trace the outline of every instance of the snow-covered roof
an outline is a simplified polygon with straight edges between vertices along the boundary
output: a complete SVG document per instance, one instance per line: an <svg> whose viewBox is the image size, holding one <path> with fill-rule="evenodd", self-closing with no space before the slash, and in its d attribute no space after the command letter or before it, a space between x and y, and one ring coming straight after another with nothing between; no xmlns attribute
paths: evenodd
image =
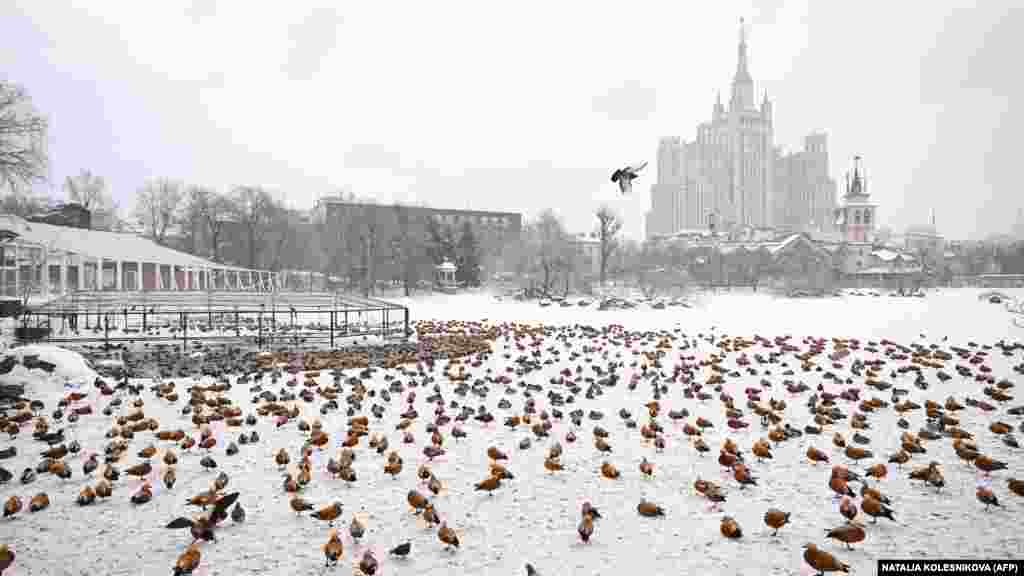
<svg viewBox="0 0 1024 576"><path fill-rule="evenodd" d="M18 233L21 242L45 247L48 251L57 251L92 258L129 262L140 262L187 267L244 270L243 268L226 266L160 245L148 238L135 234L103 231L61 226L28 221L12 215L0 216L0 229L8 229Z"/></svg>
<svg viewBox="0 0 1024 576"><path fill-rule="evenodd" d="M920 267L897 268L893 268L882 266L877 266L856 271L855 274L913 274L921 271Z"/></svg>
<svg viewBox="0 0 1024 576"><path fill-rule="evenodd" d="M590 235L584 234L578 234L570 236L569 240L571 244L586 245L593 245L600 244L600 240Z"/></svg>
<svg viewBox="0 0 1024 576"><path fill-rule="evenodd" d="M840 208L847 207L877 207L878 204L867 200L863 200L851 199L844 198L839 205Z"/></svg>
<svg viewBox="0 0 1024 576"><path fill-rule="evenodd" d="M894 260L901 255L900 254L892 250L887 249L883 248L883 249L876 250L870 253L874 256L885 262L889 262Z"/></svg>
<svg viewBox="0 0 1024 576"><path fill-rule="evenodd" d="M786 238L776 245L770 248L770 252L774 255L777 254L795 242L799 238L801 237L801 234L792 234Z"/></svg>
<svg viewBox="0 0 1024 576"><path fill-rule="evenodd" d="M907 228L904 233L905 236L919 236L937 238L941 238L941 236L933 225L929 224L922 224L920 225L914 225Z"/></svg>

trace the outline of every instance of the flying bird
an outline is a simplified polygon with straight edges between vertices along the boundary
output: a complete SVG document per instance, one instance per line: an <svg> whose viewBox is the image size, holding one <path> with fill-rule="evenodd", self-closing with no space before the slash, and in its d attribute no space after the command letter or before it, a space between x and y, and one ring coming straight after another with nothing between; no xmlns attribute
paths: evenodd
<svg viewBox="0 0 1024 576"><path fill-rule="evenodd" d="M639 164L629 165L623 168L618 169L614 171L611 177L611 181L618 183L620 190L623 195L627 195L631 193L632 185L632 180L638 177L640 172L646 167L647 162L643 162Z"/></svg>

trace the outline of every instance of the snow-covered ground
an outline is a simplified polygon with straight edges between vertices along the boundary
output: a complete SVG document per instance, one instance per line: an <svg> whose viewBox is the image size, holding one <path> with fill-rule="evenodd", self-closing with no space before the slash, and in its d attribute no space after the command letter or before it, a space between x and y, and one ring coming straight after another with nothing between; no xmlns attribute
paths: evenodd
<svg viewBox="0 0 1024 576"><path fill-rule="evenodd" d="M0 384L25 385L26 395L40 394L47 395L56 390L90 387L98 376L91 363L78 353L52 345L42 344L33 344L15 347L0 355L0 360L5 360L9 357L14 358L14 365L12 369L0 375ZM50 369L39 367L40 363L45 363Z"/></svg>
<svg viewBox="0 0 1024 576"><path fill-rule="evenodd" d="M536 301L497 300L493 295L481 294L450 296L441 294L394 300L411 308L414 320L440 318L471 320L488 318L494 321L541 322L549 324L621 324L632 330L652 330L681 327L687 332L714 329L720 334L813 336L915 338L924 331L929 338L959 335L961 339L996 340L1005 337L1022 337L1024 332L1013 327L1005 304L997 305L979 300L979 296L994 290L966 288L930 290L924 298L854 295L825 298L787 298L744 290L735 292L698 292L692 298L693 308L673 307L657 310L643 304L632 310L597 311L592 298L590 307L540 307ZM999 292L1024 301L1024 289L1000 289Z"/></svg>
<svg viewBox="0 0 1024 576"><path fill-rule="evenodd" d="M1020 417L968 408L957 415L984 453L1009 464L1009 470L994 473L990 484L1005 508L986 512L974 497L978 471L959 462L948 439L924 442L929 454L917 456L901 471L890 465L888 478L872 484L892 499L897 522L867 523L867 540L849 552L823 535L844 521L828 487L829 466L809 464L803 453L812 445L859 472L899 449L898 416L890 407L869 415L872 458L855 465L831 444L833 432L853 435L847 420L825 429L824 434L773 443L774 459L763 464L746 457L760 485L743 490L717 464L718 447L729 436L745 451L768 432L749 413L743 391L766 377L773 385L761 397L787 401L783 419L800 430L812 420L805 405L809 393L789 395L781 383L785 377L817 387L824 372L804 372L792 353L782 358L796 374L784 377L781 364L758 365L752 356L771 352L757 343L745 352L761 375L751 376L735 362L741 353L728 353L722 365L744 374L724 384L752 427L742 432L729 431L719 396L705 402L683 398L683 383L669 381L660 405L667 449L661 453L641 442L639 429L627 429L617 412L625 407L641 425L647 422L645 404L652 399L650 383L643 379L633 392L625 385L638 372L639 350L654 352L657 340L576 336L567 339L581 357L570 361L563 342L549 336L536 347L529 340L498 339L494 353L478 367L467 367L473 378L485 378L487 368L511 376L513 393L494 383L485 399L455 396L439 361L433 374L447 403L488 406L498 421L486 427L471 419L462 425L470 437L457 443L443 426L448 454L431 465L446 488L435 500L440 516L459 532L462 548L444 552L435 532L410 513L404 497L412 487L428 493L416 478L433 406L426 404L434 383L415 388L419 418L411 428L416 442L404 445L396 426L407 392L393 396L381 421L371 418L370 431L385 434L406 463L398 479L383 474L384 459L361 442L354 467L359 479L352 487L328 477L324 465L336 450L313 454L314 478L302 495L318 507L339 499L344 505L345 566L325 572L347 574L366 546L377 552L381 575L467 574L474 575L524 574L527 561L544 574L809 574L800 546L811 541L851 565L851 574L873 574L877 558L936 557L1008 558L1024 556L1019 524L1022 501L1007 490L1005 478L1024 475L1024 459L987 429L993 419L1020 426ZM911 401L982 398L982 384L957 376L955 366L969 363L955 355L943 368L955 378L941 384L934 368L922 368L930 389L915 388L912 375L889 373L909 361L863 350L869 339L963 347L1019 340L1024 331L1013 326L1006 307L979 300L980 290L943 290L922 298L856 297L790 300L755 294L698 295L691 309L603 311L497 300L485 294L412 298L413 318L540 322L559 326L617 324L631 331L660 330L674 335L674 347L663 360L666 374L687 355L702 361L719 348L698 338L696 348L681 348L699 333L769 338L791 334L791 343L807 351L803 336L862 338L861 348L831 367L831 343L813 362L846 378L853 358L887 360L878 377L908 390ZM74 475L66 482L46 473L29 486L17 482L22 469L35 466L45 445L32 439L29 426L14 440L0 439L0 448L16 446L18 455L0 463L16 476L0 488L0 499L48 492L51 508L0 520L0 543L7 543L18 557L8 575L106 574L111 575L165 574L190 540L186 532L162 528L170 519L192 512L184 501L209 486L216 474L200 468L201 450L185 453L145 432L136 435L121 468L141 461L135 453L152 442L161 450L153 460L154 500L138 507L128 501L140 482L121 477L110 500L82 509L73 501L86 482L80 469L87 453L102 452L112 420L99 412L111 399L87 387L96 409L73 425L53 422L85 447L79 455L67 457ZM249 515L243 525L229 522L218 531L218 543L203 543L200 575L322 574L326 525L291 511L272 452L286 447L294 465L305 437L294 421L280 428L262 417L255 427L262 440L229 457L224 449L241 431L215 425L218 445L211 451ZM555 421L550 436L521 451L519 441L532 435L525 426L513 431L502 424L506 416L523 413L524 391L519 381L545 387L534 396L538 410L552 410L546 391L569 392L549 382L562 368L584 367L581 377L599 377L589 366L622 360L621 382L600 396L560 407L567 418ZM179 381L182 399L173 405L144 390L144 411L166 430L198 431L181 412L189 382ZM497 446L511 455L507 467L517 476L491 496L472 488L487 476L487 446ZM715 424L704 436L712 452L700 458L668 411L684 409ZM320 416L321 399L298 405L304 417L320 418L336 445L346 430L345 387L339 398L343 411ZM947 487L938 494L906 479L908 469L931 460L942 462ZM995 379L1021 380L1010 368L1024 360L1020 349L1008 357L993 347L984 359ZM589 500L602 511L591 544L581 544L576 533L581 502ZM721 483L729 500L713 512L691 487L698 476ZM505 371L514 359L535 350L553 363L521 377ZM169 447L179 453L178 482L171 491L162 487L162 452ZM575 443L566 443L569 411L603 410L602 421L584 420ZM761 519L769 506L792 512L791 523L773 538ZM563 445L565 472L549 476L542 465L547 448L556 438ZM734 516L745 533L740 541L727 541L718 532L722 515ZM238 384L226 393L247 414L253 412L251 385ZM593 448L592 429L596 423L608 430L613 453L604 458ZM354 513L366 519L368 534L357 547L345 530ZM643 497L664 506L666 518L639 518L635 507ZM405 540L413 543L409 559L393 560L385 552ZM34 390L50 414L63 390ZM597 471L605 458L621 470L621 480L606 480ZM922 409L906 413L912 433L926 425ZM654 479L644 479L636 467L644 456L655 465ZM855 377L862 398L890 399L889 393L868 389ZM367 384L373 390L388 386L380 369ZM838 407L850 415L858 407L841 400ZM317 378L322 386L333 381L326 371ZM705 381L712 371L701 367L697 380ZM599 349L585 360L584 345ZM497 408L506 397L513 408ZM117 414L129 410L130 396ZM558 359L548 349L563 349Z"/></svg>

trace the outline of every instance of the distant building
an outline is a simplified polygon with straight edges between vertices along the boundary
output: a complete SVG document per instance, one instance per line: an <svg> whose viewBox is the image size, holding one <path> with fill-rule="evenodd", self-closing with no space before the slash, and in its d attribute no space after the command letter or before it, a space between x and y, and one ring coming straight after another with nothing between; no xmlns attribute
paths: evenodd
<svg viewBox="0 0 1024 576"><path fill-rule="evenodd" d="M464 225L468 224L474 232L480 253L481 279L514 272L515 264L508 256L508 250L518 244L521 236L523 219L521 213L466 210L357 202L334 198L323 198L318 208L328 236L324 241L327 251L335 253L364 253L366 240L354 237L352 231L353 225L360 225L367 232L366 225L371 222L375 239L374 276L376 280L399 280L402 275L401 267L393 256L403 237L420 246L427 244L429 221L452 231L456 243ZM420 278L431 278L434 264L427 255L421 253L416 267ZM331 270L333 274L344 275L346 270ZM364 268L368 265L364 262L355 267Z"/></svg>
<svg viewBox="0 0 1024 576"><path fill-rule="evenodd" d="M842 274L850 276L880 271L890 265L887 260L879 261L873 254L882 244L876 236L878 205L871 201L866 175L861 169L859 156L854 156L854 171L846 173L845 190L838 207L834 208L832 216L833 220L834 232L825 236L831 250L835 255Z"/></svg>
<svg viewBox="0 0 1024 576"><path fill-rule="evenodd" d="M930 224L910 227L903 233L904 249L918 258L923 266L930 270L939 271L945 269L946 240L936 229L933 215Z"/></svg>
<svg viewBox="0 0 1024 576"><path fill-rule="evenodd" d="M877 224L877 204L870 201L866 176L860 173L860 157L856 156L853 174L848 173L845 193L840 206L834 209L834 223L843 241L855 243L870 243L874 241L874 234Z"/></svg>
<svg viewBox="0 0 1024 576"><path fill-rule="evenodd" d="M64 226L85 229L92 229L92 212L80 204L76 203L66 203L41 213L32 215L26 219L30 222L36 222L49 224L57 226Z"/></svg>
<svg viewBox="0 0 1024 576"><path fill-rule="evenodd" d="M765 94L759 105L755 102L754 84L748 66L746 37L741 31L737 63L728 107L723 106L720 95L713 107L711 121L698 125L695 140L687 142L678 137L662 138L657 149L656 181L651 187L651 209L646 215L646 237L671 234L681 230L707 227L710 218L718 229L746 226L757 228L781 228L795 232L831 229L831 216L835 203L836 183L829 175L829 160L826 135L818 132L805 137L803 151L785 154L774 143L773 107Z"/></svg>
<svg viewBox="0 0 1024 576"><path fill-rule="evenodd" d="M178 290L267 291L276 290L286 283L283 275L263 270L253 270L216 263L160 245L147 238L135 234L104 231L25 220L12 215L0 215L0 236L8 239L0 252L0 295L17 296L25 291L46 296L66 295L76 291L131 291Z"/></svg>
<svg viewBox="0 0 1024 576"><path fill-rule="evenodd" d="M1024 241L1024 209L1018 209L1017 216L1016 220L1013 226L1013 235L1016 240L1020 241Z"/></svg>

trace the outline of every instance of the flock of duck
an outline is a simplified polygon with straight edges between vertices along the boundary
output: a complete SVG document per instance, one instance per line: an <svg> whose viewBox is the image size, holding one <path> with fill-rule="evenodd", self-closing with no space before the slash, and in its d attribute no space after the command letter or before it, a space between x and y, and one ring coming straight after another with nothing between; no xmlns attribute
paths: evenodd
<svg viewBox="0 0 1024 576"><path fill-rule="evenodd" d="M796 438L814 438L804 455L808 469L831 467L825 482L840 515L823 527L824 540L804 543L803 561L819 574L850 571L843 552L866 539L875 522L896 522L900 503L886 493L883 481L919 482L941 498L949 498L943 468L936 446L949 442L958 458L984 478L1006 473L1009 465L984 452L976 435L988 434L1010 449L1019 447L1009 417L1024 417L1024 406L1008 408L1014 383L994 373L987 360L998 352L1013 361L1024 348L1020 343L948 345L834 338L744 337L712 334L685 335L681 329L640 333L616 325L545 327L531 324L454 322L417 322L416 331L424 343L435 337L429 354L408 355L386 367L354 367L351 356L333 368L315 355L278 355L231 376L226 371L214 378L103 381L68 392L55 403L29 398L2 410L0 429L10 440L0 459L33 465L0 469L0 484L28 486L51 474L55 504L98 507L109 498L125 498L141 510L156 498L175 499L178 475L210 476L209 486L183 501L202 513L163 520L166 530L188 530L189 540L171 569L175 576L194 574L224 524L248 522L239 491L226 491L232 479L217 464L248 446L273 443L266 456L278 469L290 511L323 524L326 533L320 546L325 566L336 566L367 533L365 514L345 514L344 496L319 503L305 495L313 483L337 483L339 490L367 481L353 463L370 458L382 477L407 485L407 510L436 535L437 545L455 555L467 536L442 511L440 496L450 484L467 484L487 502L517 480L517 469L537 467L549 476L591 473L563 463L570 451L592 464L602 481L617 482L625 475L657 480L658 458L715 459L724 474L720 483L695 475L681 489L707 501L709 513L766 486L758 468L769 466L779 445ZM464 449L459 443L480 429L506 430L509 440L486 447L487 465L477 478L439 478L433 461ZM899 449L886 455L870 448L873 416L895 410L901 432ZM1008 477L1001 483L979 482L973 494L983 508L1001 507L1007 498L1024 497L1024 480ZM400 562L414 553L410 540L379 553L368 547L352 558L355 570L373 576L383 562ZM4 497L4 523L51 508L51 494L44 490L28 498L14 494ZM602 513L582 494L576 533L584 545L601 536ZM633 472L618 465L608 428L647 450ZM764 529L776 535L791 523L792 513L781 501L763 511ZM634 404L605 415L598 400L609 388L624 387ZM74 432L91 421L106 428L104 445L84 447ZM757 527L741 525L733 515L721 516L720 537L741 540ZM643 496L635 510L643 518L673 517L671 508ZM937 397L917 404L894 381L904 377ZM17 546L0 542L0 574L16 563ZM159 421L147 411L151 405L176 407L177 418ZM250 404L231 400L226 392L247 387ZM733 395L737 381L758 382ZM388 412L397 414L395 427L382 424ZM254 427L266 420L270 425L262 438ZM137 488L125 490L125 478L138 478ZM528 576L541 573L529 562L523 569ZM408 521L398 516L386 522L399 526ZM427 437L418 449L420 429ZM447 334L450 345L436 344ZM542 455L530 448L543 443ZM1012 371L1024 374L1022 361Z"/></svg>

